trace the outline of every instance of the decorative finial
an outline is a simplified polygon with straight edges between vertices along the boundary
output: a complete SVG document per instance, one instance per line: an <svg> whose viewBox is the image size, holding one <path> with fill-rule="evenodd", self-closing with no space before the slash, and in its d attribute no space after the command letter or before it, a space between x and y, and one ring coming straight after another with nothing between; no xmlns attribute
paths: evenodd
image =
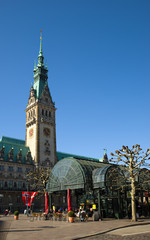
<svg viewBox="0 0 150 240"><path fill-rule="evenodd" d="M40 34L40 39L42 39L42 30L40 30L41 36Z"/></svg>
<svg viewBox="0 0 150 240"><path fill-rule="evenodd" d="M106 148L102 149L106 152L104 153L107 154L107 149Z"/></svg>
<svg viewBox="0 0 150 240"><path fill-rule="evenodd" d="M40 32L41 36L40 34L40 47L39 56L43 56L42 47L42 29Z"/></svg>

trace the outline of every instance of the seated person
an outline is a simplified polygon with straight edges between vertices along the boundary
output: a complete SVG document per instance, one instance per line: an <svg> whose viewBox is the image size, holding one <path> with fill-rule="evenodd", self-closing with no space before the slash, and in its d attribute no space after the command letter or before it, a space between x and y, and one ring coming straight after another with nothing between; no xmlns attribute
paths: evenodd
<svg viewBox="0 0 150 240"><path fill-rule="evenodd" d="M86 216L86 212L83 210L81 210L80 215L80 220L83 221L85 220Z"/></svg>

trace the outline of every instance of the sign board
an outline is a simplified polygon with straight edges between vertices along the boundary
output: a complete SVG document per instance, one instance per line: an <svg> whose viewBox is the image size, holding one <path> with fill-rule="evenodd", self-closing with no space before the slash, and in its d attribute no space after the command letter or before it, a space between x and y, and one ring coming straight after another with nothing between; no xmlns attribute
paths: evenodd
<svg viewBox="0 0 150 240"><path fill-rule="evenodd" d="M93 204L92 208L95 209L96 209L96 204Z"/></svg>

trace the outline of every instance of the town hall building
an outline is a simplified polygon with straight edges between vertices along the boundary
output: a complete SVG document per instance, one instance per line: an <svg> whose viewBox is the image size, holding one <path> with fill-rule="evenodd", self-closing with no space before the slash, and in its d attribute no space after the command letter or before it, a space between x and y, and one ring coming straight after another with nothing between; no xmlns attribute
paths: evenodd
<svg viewBox="0 0 150 240"><path fill-rule="evenodd" d="M35 64L33 72L34 72L34 82L30 90L29 97L26 109L26 132L25 141L8 137L2 136L0 143L0 212L2 212L6 209L11 209L12 211L17 209L21 211L26 208L22 201L22 191L27 191L27 182L26 175L29 171L39 167L47 167L51 169L54 167L57 162L64 158L71 157L81 158L85 160L89 160L97 162L102 161L102 160L65 153L59 152L56 149L56 122L55 115L56 109L55 104L52 98L48 84L48 71L47 64L44 64L44 59L42 47L42 37L40 37L40 48L38 57L38 61L37 65ZM104 162L108 160L105 152L104 156Z"/></svg>

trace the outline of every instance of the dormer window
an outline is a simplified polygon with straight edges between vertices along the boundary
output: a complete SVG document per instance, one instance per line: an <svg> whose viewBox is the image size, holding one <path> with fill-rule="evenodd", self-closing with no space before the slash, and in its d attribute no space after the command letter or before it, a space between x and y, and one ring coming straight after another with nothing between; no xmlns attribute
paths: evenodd
<svg viewBox="0 0 150 240"><path fill-rule="evenodd" d="M28 152L25 158L26 158L26 162L29 163L30 163L31 159L31 152L29 150Z"/></svg>
<svg viewBox="0 0 150 240"><path fill-rule="evenodd" d="M17 161L20 162L22 161L22 149L20 149L19 153L17 155Z"/></svg>
<svg viewBox="0 0 150 240"><path fill-rule="evenodd" d="M3 146L0 151L0 160L4 160L4 153L5 147Z"/></svg>
<svg viewBox="0 0 150 240"><path fill-rule="evenodd" d="M13 161L14 157L13 148L11 148L10 152L8 154L8 159L9 161Z"/></svg>

